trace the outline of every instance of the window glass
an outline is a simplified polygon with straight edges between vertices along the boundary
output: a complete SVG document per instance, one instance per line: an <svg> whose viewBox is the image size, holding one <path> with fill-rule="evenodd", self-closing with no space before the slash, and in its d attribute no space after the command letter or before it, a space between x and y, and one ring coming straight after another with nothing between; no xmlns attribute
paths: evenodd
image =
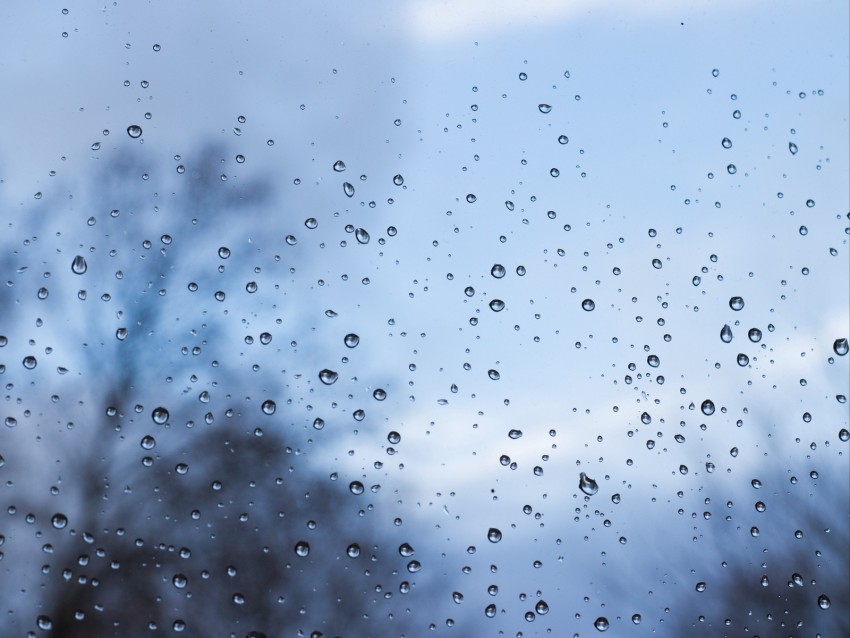
<svg viewBox="0 0 850 638"><path fill-rule="evenodd" d="M836 1L780 6L758 2L615 2L206 3L154 1L81 6L21 2L0 8L0 264L0 383L0 634L11 636L457 636L847 635L849 614L848 287L848 6Z"/></svg>

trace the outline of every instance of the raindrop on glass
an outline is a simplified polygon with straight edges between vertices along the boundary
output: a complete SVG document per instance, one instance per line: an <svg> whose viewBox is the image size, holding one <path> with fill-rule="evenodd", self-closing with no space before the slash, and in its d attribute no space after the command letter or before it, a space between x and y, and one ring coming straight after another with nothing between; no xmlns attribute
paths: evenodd
<svg viewBox="0 0 850 638"><path fill-rule="evenodd" d="M267 415L271 415L275 413L276 407L276 403L272 400L267 400L262 403L261 409L263 413Z"/></svg>
<svg viewBox="0 0 850 638"><path fill-rule="evenodd" d="M496 528L489 528L487 535L488 540L492 543L499 543L502 539L502 534L500 530Z"/></svg>
<svg viewBox="0 0 850 638"><path fill-rule="evenodd" d="M580 473L579 488L583 493L589 496L595 495L599 489L597 482L593 479L588 477L584 472Z"/></svg>
<svg viewBox="0 0 850 638"><path fill-rule="evenodd" d="M127 128L127 132L130 137L134 139L141 137L142 133L141 127L137 125L132 125Z"/></svg>
<svg viewBox="0 0 850 638"><path fill-rule="evenodd" d="M337 381L338 377L338 373L328 369L323 369L319 374L319 378L322 383L326 385L331 385Z"/></svg>
<svg viewBox="0 0 850 638"><path fill-rule="evenodd" d="M721 330L720 335L721 340L725 343L730 343L733 338L733 334L731 328L729 324L725 324Z"/></svg>
<svg viewBox="0 0 850 638"><path fill-rule="evenodd" d="M730 308L735 311L739 311L743 309L745 304L744 299L739 296L735 296L730 298L729 303Z"/></svg>
<svg viewBox="0 0 850 638"><path fill-rule="evenodd" d="M168 420L170 415L167 409L161 406L156 408L152 412L152 419L155 423L160 425L165 424Z"/></svg>
<svg viewBox="0 0 850 638"><path fill-rule="evenodd" d="M701 410L704 415L709 416L713 415L715 411L715 406L712 400L707 399L702 402L701 406Z"/></svg>
<svg viewBox="0 0 850 638"><path fill-rule="evenodd" d="M595 302L591 299L587 299L583 300L581 305L583 310L587 311L589 312L594 310L595 308Z"/></svg>
<svg viewBox="0 0 850 638"><path fill-rule="evenodd" d="M552 108L552 106L548 104L542 103L538 105L538 108L541 113L547 114L551 112Z"/></svg>
<svg viewBox="0 0 850 638"><path fill-rule="evenodd" d="M74 274L81 275L85 273L87 269L87 265L85 260L83 256L77 255L74 259L72 263L71 269Z"/></svg>

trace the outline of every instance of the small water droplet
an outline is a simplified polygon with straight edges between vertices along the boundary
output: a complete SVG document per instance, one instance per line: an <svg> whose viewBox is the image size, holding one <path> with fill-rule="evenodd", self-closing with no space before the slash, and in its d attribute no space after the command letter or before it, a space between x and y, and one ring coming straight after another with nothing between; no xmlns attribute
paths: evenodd
<svg viewBox="0 0 850 638"><path fill-rule="evenodd" d="M467 203L474 203L478 200L477 199L476 195L469 193L471 194L467 194L466 199Z"/></svg>
<svg viewBox="0 0 850 638"><path fill-rule="evenodd" d="M355 348L359 343L360 339L358 335L354 333L350 333L344 336L344 344L349 348Z"/></svg>
<svg viewBox="0 0 850 638"><path fill-rule="evenodd" d="M490 604L485 608L485 612L484 612L486 617L491 618L495 617L496 613L497 613L497 609L495 604Z"/></svg>
<svg viewBox="0 0 850 638"><path fill-rule="evenodd" d="M355 235L357 242L364 245L369 243L370 239L370 235L365 229L361 228L356 228Z"/></svg>
<svg viewBox="0 0 850 638"><path fill-rule="evenodd" d="M352 543L347 547L346 551L347 555L351 558L358 558L361 552L360 546L356 543Z"/></svg>
<svg viewBox="0 0 850 638"><path fill-rule="evenodd" d="M567 144L569 141L568 137L565 135L560 135L558 138L558 142L563 145Z"/></svg>
<svg viewBox="0 0 850 638"><path fill-rule="evenodd" d="M732 146L732 142L728 137L724 137L721 143L723 148L726 149L730 149Z"/></svg>
<svg viewBox="0 0 850 638"><path fill-rule="evenodd" d="M384 390L380 388L374 390L373 394L373 398L379 401L383 401L387 398L387 394L385 390Z"/></svg>
<svg viewBox="0 0 850 638"><path fill-rule="evenodd" d="M761 340L762 336L762 331L757 328L751 328L748 332L748 337L751 342L757 343Z"/></svg>
<svg viewBox="0 0 850 638"><path fill-rule="evenodd" d="M789 150L792 155L796 155L798 151L798 146L793 142L789 142L788 146Z"/></svg>
<svg viewBox="0 0 850 638"><path fill-rule="evenodd" d="M499 380L500 378L500 374L497 370L493 369L489 369L491 370L488 370L488 375L491 380Z"/></svg>
<svg viewBox="0 0 850 638"><path fill-rule="evenodd" d="M23 368L30 370L34 369L37 365L37 361L36 357L30 355L25 357L22 361Z"/></svg>
<svg viewBox="0 0 850 638"><path fill-rule="evenodd" d="M393 178L393 183L398 186L399 186L403 185L404 181L404 177L400 174L396 174Z"/></svg>
<svg viewBox="0 0 850 638"><path fill-rule="evenodd" d="M156 441L154 437L150 435L146 435L140 440L140 445L143 449L148 450L154 449L156 445Z"/></svg>
<svg viewBox="0 0 850 638"><path fill-rule="evenodd" d="M740 352L737 356L737 361L738 365L742 367L746 367L749 363L749 357L745 354Z"/></svg>
<svg viewBox="0 0 850 638"><path fill-rule="evenodd" d="M704 582L698 582L695 587L696 591L701 593L705 591L706 589L706 583Z"/></svg>

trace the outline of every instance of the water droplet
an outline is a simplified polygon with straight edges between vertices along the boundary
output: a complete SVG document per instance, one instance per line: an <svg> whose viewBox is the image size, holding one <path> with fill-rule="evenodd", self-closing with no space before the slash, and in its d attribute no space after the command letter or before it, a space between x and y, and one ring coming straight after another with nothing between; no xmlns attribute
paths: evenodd
<svg viewBox="0 0 850 638"><path fill-rule="evenodd" d="M817 603L820 608L826 610L831 606L831 602L828 596L822 593L817 599Z"/></svg>
<svg viewBox="0 0 850 638"><path fill-rule="evenodd" d="M704 415L709 416L713 415L715 411L715 406L712 400L707 399L702 402L701 406L701 410Z"/></svg>
<svg viewBox="0 0 850 638"><path fill-rule="evenodd" d="M500 279L504 277L506 273L506 269L500 264L494 264L491 269L491 275L495 278Z"/></svg>
<svg viewBox="0 0 850 638"><path fill-rule="evenodd" d="M598 492L599 488L597 482L582 472L580 474L580 478L578 487L583 493L589 496L593 496Z"/></svg>
<svg viewBox="0 0 850 638"><path fill-rule="evenodd" d="M407 570L411 573L415 573L421 570L422 567L420 562L416 560L411 560L407 566Z"/></svg>
<svg viewBox="0 0 850 638"><path fill-rule="evenodd" d="M552 108L552 106L548 104L542 103L541 102L538 106L539 111L542 113L547 114L551 112Z"/></svg>
<svg viewBox="0 0 850 638"><path fill-rule="evenodd" d="M656 355L649 355L647 358L647 362L650 367L656 368L660 366L660 358Z"/></svg>
<svg viewBox="0 0 850 638"><path fill-rule="evenodd" d="M267 415L271 415L275 413L276 409L276 403L272 400L267 400L262 403L261 409L263 413Z"/></svg>
<svg viewBox="0 0 850 638"><path fill-rule="evenodd" d="M498 299L494 299L489 303L489 307L495 312L500 312L505 308L505 304L502 300Z"/></svg>
<svg viewBox="0 0 850 638"><path fill-rule="evenodd" d="M37 625L39 629L46 631L52 630L53 626L51 618L45 615L39 615L37 618Z"/></svg>
<svg viewBox="0 0 850 638"><path fill-rule="evenodd" d="M338 377L338 373L328 369L323 369L319 374L319 378L322 383L326 385L331 385L337 381Z"/></svg>
<svg viewBox="0 0 850 638"><path fill-rule="evenodd" d="M474 288L470 286L467 286L464 290L464 292L467 297L470 297L474 296L475 292Z"/></svg>
<svg viewBox="0 0 850 638"><path fill-rule="evenodd" d="M353 185L352 184L348 182L344 182L343 187L344 192L346 196L351 197L355 194L355 190Z"/></svg>
<svg viewBox="0 0 850 638"><path fill-rule="evenodd" d="M29 370L34 369L37 365L37 359L33 356L25 356L22 362L23 367Z"/></svg>
<svg viewBox="0 0 850 638"><path fill-rule="evenodd" d="M730 308L735 311L739 311L743 309L745 304L744 299L739 296L734 296L730 298L729 303Z"/></svg>
<svg viewBox="0 0 850 638"><path fill-rule="evenodd" d="M804 586L804 582L802 576L797 573L793 573L791 579L792 577L792 581L796 586L800 587Z"/></svg>
<svg viewBox="0 0 850 638"><path fill-rule="evenodd" d="M634 625L635 624L640 624L640 623L642 619L641 615L636 613L632 615L631 619Z"/></svg>
<svg viewBox="0 0 850 638"><path fill-rule="evenodd" d="M730 149L732 146L732 142L728 137L724 137L721 143L723 148L726 149Z"/></svg>
<svg viewBox="0 0 850 638"><path fill-rule="evenodd" d="M488 540L492 543L499 543L502 539L502 533L499 529L495 528L489 528L487 535Z"/></svg>
<svg viewBox="0 0 850 638"><path fill-rule="evenodd" d="M251 281L246 284L246 291L250 294L256 293L258 289L258 285L255 281Z"/></svg>
<svg viewBox="0 0 850 638"><path fill-rule="evenodd" d="M600 617L595 620L594 625L597 630L601 632L607 631L609 627L609 621L604 617Z"/></svg>
<svg viewBox="0 0 850 638"><path fill-rule="evenodd" d="M404 177L400 174L396 174L393 178L393 183L398 186L399 186L403 185L404 181Z"/></svg>
<svg viewBox="0 0 850 638"><path fill-rule="evenodd" d="M186 576L182 574L175 574L172 579L172 582L175 588L182 589L186 587L188 583L188 580Z"/></svg>
<svg viewBox="0 0 850 638"><path fill-rule="evenodd" d="M733 164L729 164L727 167L727 171L730 175L734 175L737 171L737 167Z"/></svg>
<svg viewBox="0 0 850 638"><path fill-rule="evenodd" d="M568 137L565 135L560 135L558 138L558 142L563 145L567 144L569 141Z"/></svg>
<svg viewBox="0 0 850 638"><path fill-rule="evenodd" d="M583 310L587 311L589 312L594 310L595 308L595 302L591 299L587 299L583 300L581 305Z"/></svg>
<svg viewBox="0 0 850 638"><path fill-rule="evenodd" d="M755 504L755 510L761 513L765 511L766 507L765 503L761 501L757 501Z"/></svg>
<svg viewBox="0 0 850 638"><path fill-rule="evenodd" d="M333 165L333 170L337 172L342 172L346 170L346 166L343 161L339 160L337 160Z"/></svg>
<svg viewBox="0 0 850 638"><path fill-rule="evenodd" d="M796 155L798 151L798 149L797 145L793 142L789 142L788 146L789 150L792 155Z"/></svg>
<svg viewBox="0 0 850 638"><path fill-rule="evenodd" d="M847 338L839 338L834 341L833 348L834 351L837 355L842 356L847 355L850 348Z"/></svg>
<svg viewBox="0 0 850 638"><path fill-rule="evenodd" d="M486 617L491 618L495 617L497 610L496 605L494 604L490 604L485 608L485 612L484 612Z"/></svg>
<svg viewBox="0 0 850 638"><path fill-rule="evenodd" d="M500 378L500 374L497 370L493 369L489 369L491 370L488 370L488 375L491 380L499 380Z"/></svg>
<svg viewBox="0 0 850 638"><path fill-rule="evenodd" d="M127 128L127 132L130 137L134 139L141 137L142 133L142 128L137 125L131 125Z"/></svg>
<svg viewBox="0 0 850 638"><path fill-rule="evenodd" d="M352 481L349 485L349 489L352 494L359 495L363 494L365 489L363 485L360 481Z"/></svg>
<svg viewBox="0 0 850 638"><path fill-rule="evenodd" d="M522 437L523 433L521 430L517 429L511 429L508 433L509 438L516 440Z"/></svg>
<svg viewBox="0 0 850 638"><path fill-rule="evenodd" d="M285 237L285 241L288 245L293 246L297 244L297 238L293 235L290 234Z"/></svg>
<svg viewBox="0 0 850 638"><path fill-rule="evenodd" d="M140 445L143 449L148 450L154 449L156 445L156 441L154 437L150 435L146 435L140 440Z"/></svg>
<svg viewBox="0 0 850 638"><path fill-rule="evenodd" d="M453 601L457 604L461 604L463 602L464 598L463 594L459 592L456 591L452 593L452 597Z"/></svg>
<svg viewBox="0 0 850 638"><path fill-rule="evenodd" d="M387 395L386 391L382 389L379 388L374 390L373 394L373 398L379 401L383 401L386 399Z"/></svg>
<svg viewBox="0 0 850 638"><path fill-rule="evenodd" d="M721 330L720 335L721 340L725 343L730 343L733 338L733 334L731 328L729 324L725 324Z"/></svg>
<svg viewBox="0 0 850 638"><path fill-rule="evenodd" d="M344 336L344 344L349 348L355 348L359 343L360 339L358 335L354 333L350 333Z"/></svg>
<svg viewBox="0 0 850 638"><path fill-rule="evenodd" d="M695 587L696 591L701 593L705 591L706 589L706 583L704 582L698 582Z"/></svg>
<svg viewBox="0 0 850 638"><path fill-rule="evenodd" d="M57 513L52 516L51 521L52 526L56 529L62 529L68 525L68 519L63 513Z"/></svg>
<svg viewBox="0 0 850 638"><path fill-rule="evenodd" d="M87 269L87 265L85 260L83 256L77 255L74 259L71 266L72 272L76 274L81 275L85 273Z"/></svg>
<svg viewBox="0 0 850 638"><path fill-rule="evenodd" d="M308 542L302 540L302 541L297 542L294 548L296 555L303 558L308 556L310 551L310 547Z"/></svg>
<svg viewBox="0 0 850 638"><path fill-rule="evenodd" d="M477 201L477 197L473 194L469 193L471 194L467 194L466 199L467 203L474 203Z"/></svg>
<svg viewBox="0 0 850 638"><path fill-rule="evenodd" d="M346 551L347 555L351 558L358 558L361 552L360 546L356 543L352 543L347 547Z"/></svg>
<svg viewBox="0 0 850 638"><path fill-rule="evenodd" d="M549 611L549 606L545 601L541 600L536 603L535 608L536 613L542 615L546 615Z"/></svg>
<svg viewBox="0 0 850 638"><path fill-rule="evenodd" d="M762 331L757 328L751 328L748 332L748 337L751 342L757 343L761 340L762 336Z"/></svg>
<svg viewBox="0 0 850 638"><path fill-rule="evenodd" d="M370 237L369 233L365 229L361 228L356 228L355 235L357 242L364 245L369 243Z"/></svg>
<svg viewBox="0 0 850 638"><path fill-rule="evenodd" d="M841 441L844 442L850 441L850 430L846 429L847 428L842 428L839 432L838 436Z"/></svg>
<svg viewBox="0 0 850 638"><path fill-rule="evenodd" d="M152 412L152 419L156 424L160 425L165 424L168 420L170 415L167 409L161 406L156 408Z"/></svg>
<svg viewBox="0 0 850 638"><path fill-rule="evenodd" d="M749 357L745 354L740 352L737 356L737 361L738 365L742 367L746 367L749 363Z"/></svg>
<svg viewBox="0 0 850 638"><path fill-rule="evenodd" d="M401 435L396 431L392 431L388 433L387 438L390 443L394 445L399 443L401 439Z"/></svg>
<svg viewBox="0 0 850 638"><path fill-rule="evenodd" d="M310 217L305 220L304 225L309 229L314 229L318 226L318 222L316 218Z"/></svg>

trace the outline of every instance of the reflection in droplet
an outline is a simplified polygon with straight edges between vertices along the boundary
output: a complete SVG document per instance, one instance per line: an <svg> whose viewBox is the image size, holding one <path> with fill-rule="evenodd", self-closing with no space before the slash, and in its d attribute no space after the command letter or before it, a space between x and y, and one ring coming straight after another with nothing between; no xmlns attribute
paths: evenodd
<svg viewBox="0 0 850 638"><path fill-rule="evenodd" d="M707 416L711 416L715 411L715 406L712 400L707 399L702 402L701 406L701 410L703 414Z"/></svg>
<svg viewBox="0 0 850 638"><path fill-rule="evenodd" d="M137 125L132 125L127 128L127 132L130 137L134 139L139 138L142 134L142 128Z"/></svg>
<svg viewBox="0 0 850 638"><path fill-rule="evenodd" d="M344 182L343 187L344 192L346 196L351 197L355 194L355 190L353 185L352 184L348 182Z"/></svg>
<svg viewBox="0 0 850 638"><path fill-rule="evenodd" d="M271 415L275 413L276 409L276 403L272 400L267 400L262 403L261 409L263 413L267 415Z"/></svg>
<svg viewBox="0 0 850 638"><path fill-rule="evenodd" d="M499 543L502 539L502 533L499 529L495 528L489 528L487 535L488 540L492 543Z"/></svg>
<svg viewBox="0 0 850 638"><path fill-rule="evenodd" d="M725 324L721 330L720 335L721 340L725 343L730 343L733 338L733 334L731 328L729 324Z"/></svg>
<svg viewBox="0 0 850 638"><path fill-rule="evenodd" d="M333 165L333 170L337 172L342 172L346 170L346 166L343 161L339 160L337 160Z"/></svg>
<svg viewBox="0 0 850 638"><path fill-rule="evenodd" d="M604 617L598 617L594 623L596 629L601 632L607 631L609 627L609 621Z"/></svg>
<svg viewBox="0 0 850 638"><path fill-rule="evenodd" d="M817 600L818 606L822 609L826 610L831 606L831 602L828 596L822 593Z"/></svg>
<svg viewBox="0 0 850 638"><path fill-rule="evenodd" d="M297 542L294 548L295 553L300 557L305 557L309 555L310 549L309 543L302 541Z"/></svg>
<svg viewBox="0 0 850 638"><path fill-rule="evenodd" d="M322 383L326 385L331 385L338 380L338 373L329 369L323 369L319 374L319 378Z"/></svg>
<svg viewBox="0 0 850 638"><path fill-rule="evenodd" d="M68 522L68 518L64 514L60 513L55 513L51 519L52 526L56 529L62 529L67 526Z"/></svg>
<svg viewBox="0 0 850 638"><path fill-rule="evenodd" d="M170 415L167 409L161 406L156 408L152 412L152 419L155 423L160 425L165 424L168 420Z"/></svg>
<svg viewBox="0 0 850 638"><path fill-rule="evenodd" d="M834 352L839 356L843 356L848 354L848 350L850 350L850 345L848 345L848 338L839 338L834 341L833 348Z"/></svg>
<svg viewBox="0 0 850 638"><path fill-rule="evenodd" d="M349 485L349 489L351 493L356 495L360 495L364 493L365 489L363 485L360 481L352 481Z"/></svg>
<svg viewBox="0 0 850 638"><path fill-rule="evenodd" d="M489 307L495 312L500 312L505 308L505 304L502 300L498 299L494 299L489 303Z"/></svg>
<svg viewBox="0 0 850 638"><path fill-rule="evenodd" d="M370 239L370 235L365 229L361 228L357 228L355 231L355 235L356 239L359 243L364 245L369 243Z"/></svg>
<svg viewBox="0 0 850 638"><path fill-rule="evenodd" d="M595 308L595 302L591 299L586 299L582 301L582 309L589 312L594 310Z"/></svg>
<svg viewBox="0 0 850 638"><path fill-rule="evenodd" d="M360 339L358 335L354 333L350 333L344 336L344 344L349 348L355 348L359 343Z"/></svg>
<svg viewBox="0 0 850 638"><path fill-rule="evenodd" d="M495 278L500 279L504 277L506 273L506 269L500 264L494 264L491 269L491 275Z"/></svg>
<svg viewBox="0 0 850 638"><path fill-rule="evenodd" d="M76 274L81 275L85 273L87 269L87 263L82 255L77 255L74 259L71 266L72 272Z"/></svg>
<svg viewBox="0 0 850 638"><path fill-rule="evenodd" d="M579 488L584 494L590 496L595 495L599 489L597 482L591 478L589 478L583 471L580 473Z"/></svg>

